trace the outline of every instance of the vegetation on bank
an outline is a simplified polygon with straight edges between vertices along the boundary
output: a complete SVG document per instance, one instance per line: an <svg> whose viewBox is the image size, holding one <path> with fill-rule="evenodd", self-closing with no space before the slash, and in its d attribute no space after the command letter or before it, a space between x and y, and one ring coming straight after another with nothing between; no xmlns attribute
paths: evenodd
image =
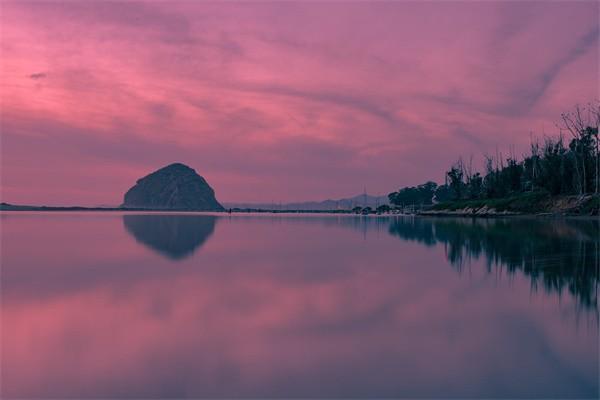
<svg viewBox="0 0 600 400"><path fill-rule="evenodd" d="M582 213L597 214L600 189L600 141L598 130L600 123L600 101L583 107L576 106L573 111L561 115L561 121L558 125L560 132L558 137L545 137L541 140L532 138L529 153L518 158L511 149L509 157L505 157L497 151L495 155L485 155L485 170L481 172L473 170L472 156L467 163L462 157L445 173L445 184L439 185L430 181L418 186L404 188L388 195L391 204L403 208L410 206L428 207L435 211L446 210L453 211L462 209L507 212L533 213L558 211L561 204Z"/></svg>
<svg viewBox="0 0 600 400"><path fill-rule="evenodd" d="M454 211L464 209L480 209L484 207L495 210L499 212L535 212L539 210L542 202L549 200L550 196L547 192L538 191L538 192L523 193L502 198L476 199L464 199L439 203L432 206L430 210L447 210Z"/></svg>
<svg viewBox="0 0 600 400"><path fill-rule="evenodd" d="M542 191L537 191L513 195L501 198L448 201L432 205L425 213L434 214L448 212L454 213L491 214L498 213L519 214L564 213L571 215L599 215L600 203L600 196L595 194L579 196L551 196L548 192Z"/></svg>

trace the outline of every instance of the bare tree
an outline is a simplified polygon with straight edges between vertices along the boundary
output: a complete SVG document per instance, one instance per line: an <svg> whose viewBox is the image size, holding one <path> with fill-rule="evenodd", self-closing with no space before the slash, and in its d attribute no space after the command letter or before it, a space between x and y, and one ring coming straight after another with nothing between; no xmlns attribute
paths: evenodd
<svg viewBox="0 0 600 400"><path fill-rule="evenodd" d="M594 126L592 126L592 134L595 136L596 152L595 156L596 160L595 185L595 193L598 194L600 193L600 143L599 145L600 137L599 133L600 121L600 99L594 103L590 104L589 108L590 114L590 121L593 121Z"/></svg>
<svg viewBox="0 0 600 400"><path fill-rule="evenodd" d="M587 191L587 186L586 149L583 145L588 129L598 124L597 117L597 105L589 104L586 108L576 104L574 111L561 114L561 123L558 128L567 130L575 141L575 146L573 150L576 157L576 169L578 177L580 193L583 194ZM597 138L596 134L596 147L598 147ZM598 174L596 170L596 179ZM587 118L585 116L587 110ZM598 164L598 159L595 163ZM596 159L598 158L596 153Z"/></svg>
<svg viewBox="0 0 600 400"><path fill-rule="evenodd" d="M538 161L540 157L540 151L539 140L536 138L534 141L533 134L530 131L530 145L532 165L531 190L533 193L536 180L538 176Z"/></svg>
<svg viewBox="0 0 600 400"><path fill-rule="evenodd" d="M468 186L471 182L471 179L473 175L473 171L472 167L473 161L473 155L471 154L469 158L469 162L467 166L466 167L466 182Z"/></svg>

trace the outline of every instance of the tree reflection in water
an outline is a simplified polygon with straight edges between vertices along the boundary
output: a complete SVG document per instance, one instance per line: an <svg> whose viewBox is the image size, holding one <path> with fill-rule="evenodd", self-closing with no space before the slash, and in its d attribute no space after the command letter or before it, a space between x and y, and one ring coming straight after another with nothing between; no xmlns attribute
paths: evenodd
<svg viewBox="0 0 600 400"><path fill-rule="evenodd" d="M597 298L600 264L600 228L598 219L585 220L581 219L539 219L517 218L491 219L447 218L396 218L390 223L389 233L405 240L416 241L428 246L442 243L445 247L447 259L455 269L461 271L471 258L485 257L488 272L498 268L505 268L510 275L519 271L531 279L532 290L537 291L541 284L547 292L555 292L560 295L566 290L576 299L578 304L590 310L598 310Z"/></svg>

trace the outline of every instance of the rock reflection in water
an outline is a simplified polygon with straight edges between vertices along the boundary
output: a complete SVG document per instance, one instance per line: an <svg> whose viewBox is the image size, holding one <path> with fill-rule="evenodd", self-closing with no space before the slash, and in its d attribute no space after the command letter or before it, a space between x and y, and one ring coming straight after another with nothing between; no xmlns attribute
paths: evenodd
<svg viewBox="0 0 600 400"><path fill-rule="evenodd" d="M183 259L193 254L214 232L217 217L209 215L182 215L146 214L140 215L130 214L123 216L123 222L127 232L131 234L137 241L165 256L174 260Z"/></svg>

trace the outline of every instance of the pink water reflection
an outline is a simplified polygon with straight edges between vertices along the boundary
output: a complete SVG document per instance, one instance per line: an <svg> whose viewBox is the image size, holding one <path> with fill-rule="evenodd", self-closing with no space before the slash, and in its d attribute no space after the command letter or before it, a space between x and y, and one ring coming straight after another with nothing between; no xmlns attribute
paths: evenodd
<svg viewBox="0 0 600 400"><path fill-rule="evenodd" d="M126 232L121 214L54 214L2 214L2 397L260 397L277 396L310 397L592 397L598 390L598 325L593 311L579 310L573 298L540 292L532 294L529 281L519 275L509 277L486 273L483 263L476 260L461 275L449 266L443 246L426 246L387 235L387 219L374 223L335 217L290 218L196 217L198 229L212 223L214 230L187 258L175 260L160 254Z"/></svg>

